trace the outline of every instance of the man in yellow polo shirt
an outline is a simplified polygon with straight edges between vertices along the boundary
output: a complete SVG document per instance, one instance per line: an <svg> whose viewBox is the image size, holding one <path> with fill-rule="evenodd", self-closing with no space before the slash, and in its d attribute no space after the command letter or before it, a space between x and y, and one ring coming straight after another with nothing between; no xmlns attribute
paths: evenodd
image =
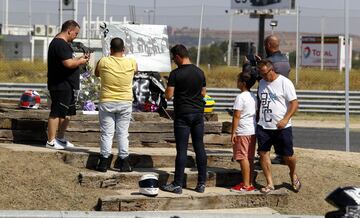
<svg viewBox="0 0 360 218"><path fill-rule="evenodd" d="M123 40L119 38L113 38L110 43L110 56L101 58L96 66L95 75L101 79L101 84L99 108L99 117L101 134L100 141L100 160L96 170L102 172L106 172L109 164L109 159L112 149L112 142L115 131L116 133L118 148L118 155L120 159L119 163L120 171L124 172L128 172L132 171L128 158L129 154L128 150L129 142L128 137L129 135L128 130L131 118L133 97L132 90L132 83L134 74L137 70L137 65L135 60L124 56L125 49Z"/></svg>

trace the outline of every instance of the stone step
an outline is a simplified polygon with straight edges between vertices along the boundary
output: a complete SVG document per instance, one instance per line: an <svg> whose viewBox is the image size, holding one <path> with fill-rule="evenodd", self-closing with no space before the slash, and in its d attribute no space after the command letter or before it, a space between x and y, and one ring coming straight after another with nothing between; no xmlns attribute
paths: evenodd
<svg viewBox="0 0 360 218"><path fill-rule="evenodd" d="M173 133L173 121L167 120L160 121L130 121L129 132L132 133ZM47 131L47 121L43 120L20 119L10 118L0 118L0 129L25 130L32 130L35 126L38 131ZM68 132L100 132L99 120L94 121L90 120L83 121L79 120L71 121L67 129ZM204 124L204 133L211 133L220 134L222 130L222 123L215 121L206 121Z"/></svg>
<svg viewBox="0 0 360 218"><path fill-rule="evenodd" d="M2 104L0 104L0 117L9 118L22 119L43 120L47 120L49 115L50 110L37 109L39 110L24 110L20 109L8 108ZM170 120L167 116L160 115L159 113L153 112L132 112L132 119L135 121L151 121ZM98 114L85 114L81 111L77 111L77 115L71 117L72 121L98 121ZM204 113L204 121L218 121L218 113Z"/></svg>
<svg viewBox="0 0 360 218"><path fill-rule="evenodd" d="M164 184L172 182L174 179L174 168L136 168L131 172L120 172L115 169L109 170L105 173L98 172L92 171L81 172L78 177L79 182L82 186L92 188L99 188L122 189L134 189L138 188L138 182L141 176L147 174L152 174L158 177L160 186ZM213 168L209 167L207 170L207 186L212 187L216 186L223 187L230 187L235 185L239 183L242 179L241 171L235 169ZM184 187L195 187L197 183L198 174L196 168L186 168L185 171Z"/></svg>
<svg viewBox="0 0 360 218"><path fill-rule="evenodd" d="M13 109L1 108L1 112L0 117L4 118L21 119L40 120L45 121L48 119L50 110L25 110ZM132 117L134 121L151 121L168 120L168 119L160 116L159 113L146 112L133 112ZM73 116L72 116L71 120L74 121L98 121L98 115L96 114L83 114L82 111L77 111L77 115ZM214 117L212 121L214 121Z"/></svg>
<svg viewBox="0 0 360 218"><path fill-rule="evenodd" d="M0 142L28 143L33 144L45 144L47 139L46 129L43 124L39 123L33 123L29 129L16 130L12 129L0 129ZM159 143L163 144L168 142L173 143L175 142L174 133L172 132L130 132L129 136L129 140L131 144L143 145L144 144L155 144ZM100 134L98 131L68 131L65 136L71 141L78 146L93 146L98 147ZM206 133L204 136L204 143L219 146L231 147L230 138L230 134L210 134ZM114 137L114 142L116 142L116 137Z"/></svg>
<svg viewBox="0 0 360 218"><path fill-rule="evenodd" d="M130 147L129 152L130 164L135 168L159 168L174 167L176 155L176 148L156 148L134 147ZM89 148L82 148L69 149L66 151L59 151L62 155L64 162L76 167L81 168L95 169L98 162L99 152L99 148L87 147ZM232 150L224 148L206 148L208 167L231 168L237 168L240 166L235 162L231 162L232 154ZM195 166L195 153L189 149L188 153L186 167L190 168ZM118 165L118 160L117 156L113 156L111 166L116 169ZM118 153L114 148L114 154Z"/></svg>
<svg viewBox="0 0 360 218"><path fill-rule="evenodd" d="M154 197L147 197L140 194L137 189L123 189L115 192L113 196L104 196L99 199L97 209L103 211L148 211L171 210L195 210L218 209L243 208L260 207L282 207L288 205L288 194L284 188L277 190L265 195L258 191L254 191L250 193L241 193L228 191L229 189L221 187L207 187L204 193L197 193L193 190L189 189L183 189L183 195L176 194L160 191L158 196Z"/></svg>

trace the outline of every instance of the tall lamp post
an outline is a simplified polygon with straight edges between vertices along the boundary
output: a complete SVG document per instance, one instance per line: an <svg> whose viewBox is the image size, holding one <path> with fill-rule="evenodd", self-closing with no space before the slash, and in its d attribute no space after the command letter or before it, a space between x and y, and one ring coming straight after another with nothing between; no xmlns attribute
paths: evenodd
<svg viewBox="0 0 360 218"><path fill-rule="evenodd" d="M229 11L230 10L225 10L225 13L228 13L230 18L229 29L229 40L228 44L227 59L227 65L229 66L231 65L232 49L232 39L233 25L233 21L234 15L240 13L237 10L233 12Z"/></svg>
<svg viewBox="0 0 360 218"><path fill-rule="evenodd" d="M276 20L272 20L270 21L271 31L271 35L275 34L274 33L274 26L275 28L278 24L278 21Z"/></svg>

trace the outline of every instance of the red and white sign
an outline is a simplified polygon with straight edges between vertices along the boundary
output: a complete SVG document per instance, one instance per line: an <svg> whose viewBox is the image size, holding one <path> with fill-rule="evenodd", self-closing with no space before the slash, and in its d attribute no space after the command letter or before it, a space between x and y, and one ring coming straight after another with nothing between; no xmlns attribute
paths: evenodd
<svg viewBox="0 0 360 218"><path fill-rule="evenodd" d="M345 48L344 37L340 36L328 36L324 38L324 43L323 50L324 48L323 63L323 67L337 68L341 69L346 66L344 65L345 61ZM303 36L301 42L302 40L301 49L302 53L301 58L301 66L308 66L321 67L321 36ZM350 42L350 49L352 44ZM351 52L350 54L350 61L351 59ZM351 67L351 60L350 65Z"/></svg>

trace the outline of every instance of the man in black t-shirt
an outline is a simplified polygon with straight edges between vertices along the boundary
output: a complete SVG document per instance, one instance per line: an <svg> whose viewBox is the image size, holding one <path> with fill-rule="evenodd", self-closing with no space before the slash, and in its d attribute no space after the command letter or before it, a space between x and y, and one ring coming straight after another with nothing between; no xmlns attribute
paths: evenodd
<svg viewBox="0 0 360 218"><path fill-rule="evenodd" d="M175 114L174 125L174 132L175 136L177 153L176 157L174 181L161 187L165 191L181 194L184 178L184 173L187 157L187 151L189 136L191 132L192 142L196 156L196 163L198 171L198 182L195 191L201 193L205 192L207 159L203 141L204 129L204 122L203 115L205 103L203 99L206 93L206 81L203 71L191 63L187 49L182 45L176 45L170 49L172 59L178 67L177 69L173 70L170 74L166 91L166 97L169 101L173 97L174 110Z"/></svg>
<svg viewBox="0 0 360 218"><path fill-rule="evenodd" d="M48 140L45 147L56 149L64 149L67 147L71 147L75 146L64 138L64 134L70 121L70 116L75 115L76 114L75 101L75 94L74 90L79 90L79 75L77 68L81 65L87 63L90 57L90 54L84 54L83 56L76 58L70 44L77 36L80 30L79 24L73 20L67 20L62 26L61 31L51 42L48 49L48 81L47 83L51 98L51 109L48 121Z"/></svg>

